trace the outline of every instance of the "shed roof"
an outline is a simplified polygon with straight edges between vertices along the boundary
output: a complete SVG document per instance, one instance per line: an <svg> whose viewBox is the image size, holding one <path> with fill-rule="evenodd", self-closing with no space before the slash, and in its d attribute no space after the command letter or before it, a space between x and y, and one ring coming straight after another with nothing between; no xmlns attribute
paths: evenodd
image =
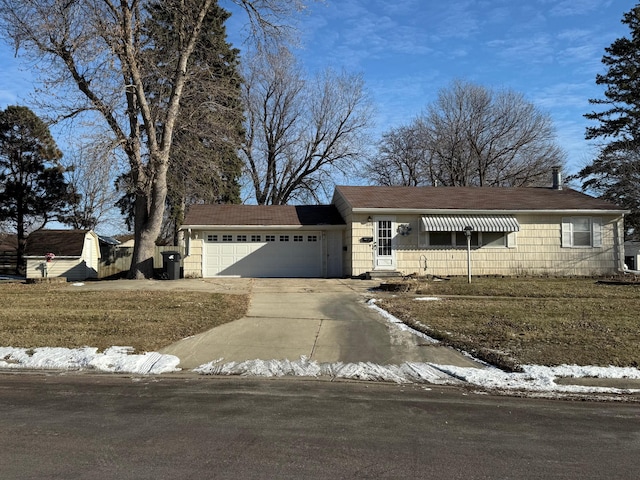
<svg viewBox="0 0 640 480"><path fill-rule="evenodd" d="M486 211L573 211L613 211L624 212L625 210L609 202L566 188L559 190L550 188L522 187L505 188L501 187L408 187L382 186L338 186L334 195L338 194L344 198L353 209L377 209L381 208L394 209Z"/></svg>
<svg viewBox="0 0 640 480"><path fill-rule="evenodd" d="M281 205L250 205L207 204L190 206L183 223L183 227L188 227L214 225L231 225L280 226L284 225L295 226L344 225L344 221L334 205L319 205L303 206Z"/></svg>
<svg viewBox="0 0 640 480"><path fill-rule="evenodd" d="M90 230L38 230L30 234L27 239L25 252L25 256L43 256L47 253L52 253L58 256L77 257L81 257L83 252L85 236Z"/></svg>

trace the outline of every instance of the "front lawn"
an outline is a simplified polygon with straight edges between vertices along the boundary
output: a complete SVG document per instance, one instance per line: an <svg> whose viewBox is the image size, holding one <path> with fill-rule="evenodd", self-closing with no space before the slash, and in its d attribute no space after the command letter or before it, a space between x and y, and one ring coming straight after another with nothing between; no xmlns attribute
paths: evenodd
<svg viewBox="0 0 640 480"><path fill-rule="evenodd" d="M89 346L104 349L114 345L134 347L138 351L153 351L186 337L243 317L248 307L248 295L230 295L200 292L127 290L123 291L83 291L66 284L0 284L0 346L29 348L42 347L78 347Z"/></svg>
<svg viewBox="0 0 640 480"><path fill-rule="evenodd" d="M410 292L381 300L377 304L409 324L448 344L472 353L480 358L508 369L517 369L518 365L527 364L553 365L568 364L610 366L640 366L640 285L602 285L591 279L485 278L474 278L469 285L466 278L454 278L447 281L409 281ZM423 297L439 297L434 301L416 299Z"/></svg>

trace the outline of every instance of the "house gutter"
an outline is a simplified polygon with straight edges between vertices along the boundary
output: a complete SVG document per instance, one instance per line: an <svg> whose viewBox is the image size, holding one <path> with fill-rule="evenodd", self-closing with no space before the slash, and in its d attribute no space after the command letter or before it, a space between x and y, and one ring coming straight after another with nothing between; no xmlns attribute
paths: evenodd
<svg viewBox="0 0 640 480"><path fill-rule="evenodd" d="M402 209L380 208L356 208L352 209L353 213L388 215L392 214L425 215L435 215L439 214L446 215L456 214L459 215L463 214L486 215L506 214L510 215L527 214L559 214L612 215L618 215L629 214L630 210L605 210L583 209L562 209L546 210L542 209L522 210L510 210L506 209L502 210L444 209Z"/></svg>

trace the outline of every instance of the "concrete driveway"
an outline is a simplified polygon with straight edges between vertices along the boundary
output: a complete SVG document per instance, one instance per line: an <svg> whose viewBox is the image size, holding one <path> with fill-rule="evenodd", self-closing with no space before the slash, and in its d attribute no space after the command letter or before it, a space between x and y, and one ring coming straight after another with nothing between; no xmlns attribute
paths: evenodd
<svg viewBox="0 0 640 480"><path fill-rule="evenodd" d="M452 349L432 344L418 336L399 328L367 305L366 300L376 295L369 290L380 282L351 279L222 279L218 279L214 285L233 291L234 284L250 289L251 297L249 309L245 317L195 336L181 340L159 351L180 357L180 368L191 369L209 362L222 359L226 362L252 360L296 360L303 356L319 362L369 362L382 365L399 364L409 361L468 366L479 366ZM182 281L162 283L179 285Z"/></svg>

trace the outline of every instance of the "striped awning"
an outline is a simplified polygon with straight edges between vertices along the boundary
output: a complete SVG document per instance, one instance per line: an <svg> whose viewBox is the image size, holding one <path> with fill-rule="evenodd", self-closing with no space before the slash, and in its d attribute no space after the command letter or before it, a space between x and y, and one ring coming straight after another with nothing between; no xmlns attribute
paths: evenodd
<svg viewBox="0 0 640 480"><path fill-rule="evenodd" d="M519 231L519 225L515 217L508 215L430 215L422 217L422 223L423 231L463 231L468 226L472 227L473 231L488 232L514 232Z"/></svg>

